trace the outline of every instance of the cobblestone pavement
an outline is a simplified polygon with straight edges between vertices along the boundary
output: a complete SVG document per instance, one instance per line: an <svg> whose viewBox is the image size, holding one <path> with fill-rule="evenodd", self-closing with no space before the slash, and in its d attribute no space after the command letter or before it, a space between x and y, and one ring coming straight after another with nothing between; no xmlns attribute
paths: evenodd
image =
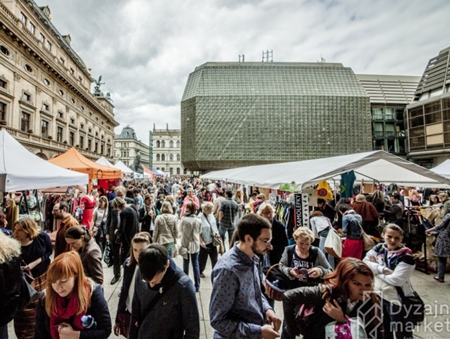
<svg viewBox="0 0 450 339"><path fill-rule="evenodd" d="M425 322L414 332L415 336L425 339L450 339L450 276L446 275L449 282L443 283L439 283L433 280L433 273L427 275L416 270L413 275L412 279L412 283L415 289L420 295L427 306L427 314ZM197 293L197 298L199 307L201 326L200 339L209 339L213 338L213 330L210 325L209 312L209 301L212 287L210 279L210 274L211 270L209 260L205 272L206 278L202 279L199 293ZM116 313L119 293L122 281L121 280L114 285L109 285L113 276L112 269L104 267L105 279L105 294L113 320ZM278 315L282 316L282 308L280 302L276 302L275 309ZM9 338L16 339L13 328L12 323L9 323ZM182 268L182 260L180 256L175 259L178 266ZM119 338L112 334L109 338ZM191 278L193 278L191 269Z"/></svg>

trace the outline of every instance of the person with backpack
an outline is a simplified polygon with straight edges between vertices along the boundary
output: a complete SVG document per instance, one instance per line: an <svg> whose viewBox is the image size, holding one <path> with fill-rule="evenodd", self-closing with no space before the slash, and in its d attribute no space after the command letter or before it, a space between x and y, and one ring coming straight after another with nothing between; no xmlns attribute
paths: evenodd
<svg viewBox="0 0 450 339"><path fill-rule="evenodd" d="M302 333L304 339L327 338L326 334L335 335L336 331L340 334L339 338L344 337L343 330L349 335L354 324L358 325L359 333L350 333L354 339L359 334L364 338L375 339L384 339L384 332L381 320L381 307L379 297L372 291L373 287L374 275L370 268L363 261L353 258L346 258L337 265L336 270L324 276L324 283L316 286L301 287L285 292L283 299L283 307L286 325L285 331L292 338ZM360 333L364 329L365 333ZM364 315L361 319L360 315Z"/></svg>

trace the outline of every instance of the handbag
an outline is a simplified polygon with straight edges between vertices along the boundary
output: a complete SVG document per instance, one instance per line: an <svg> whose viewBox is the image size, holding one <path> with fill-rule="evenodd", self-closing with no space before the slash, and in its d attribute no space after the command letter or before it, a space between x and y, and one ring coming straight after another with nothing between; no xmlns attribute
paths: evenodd
<svg viewBox="0 0 450 339"><path fill-rule="evenodd" d="M29 277L22 269L21 276L20 297L19 305L18 306L18 310L23 310L24 308L38 297L38 292L28 283L27 276Z"/></svg>
<svg viewBox="0 0 450 339"><path fill-rule="evenodd" d="M119 322L119 334L124 336L124 337L128 338L130 328L131 320L131 314L127 311L123 311L118 313L117 318Z"/></svg>
<svg viewBox="0 0 450 339"><path fill-rule="evenodd" d="M326 238L325 242L324 247L328 254L329 254L337 258L341 258L342 254L342 241L340 237L334 229L335 228L330 228L330 229Z"/></svg>
<svg viewBox="0 0 450 339"><path fill-rule="evenodd" d="M282 301L283 297L285 291L289 289L290 285L290 279L286 277L284 273L280 271L279 266L282 265L280 262L269 267L264 267L263 271L267 270L263 281L266 295L273 300Z"/></svg>
<svg viewBox="0 0 450 339"><path fill-rule="evenodd" d="M374 247L375 246L375 242L374 241L364 230L359 222L355 219L357 222L361 230L362 234L363 245L364 251L368 251Z"/></svg>
<svg viewBox="0 0 450 339"><path fill-rule="evenodd" d="M341 323L334 321L328 323L325 327L325 338L330 339L367 339L368 337L365 330L363 321L359 318L351 318L345 315L346 321L345 323Z"/></svg>
<svg viewBox="0 0 450 339"><path fill-rule="evenodd" d="M108 267L111 267L113 265L112 250L111 242L107 240L104 253L104 258L103 258L105 263L106 263Z"/></svg>
<svg viewBox="0 0 450 339"><path fill-rule="evenodd" d="M404 316L404 322L413 324L415 326L420 324L424 321L425 313L425 306L423 301L417 292L413 291L413 295L409 296L405 296L403 289L400 287L396 286L397 291L399 299L401 302L401 311Z"/></svg>

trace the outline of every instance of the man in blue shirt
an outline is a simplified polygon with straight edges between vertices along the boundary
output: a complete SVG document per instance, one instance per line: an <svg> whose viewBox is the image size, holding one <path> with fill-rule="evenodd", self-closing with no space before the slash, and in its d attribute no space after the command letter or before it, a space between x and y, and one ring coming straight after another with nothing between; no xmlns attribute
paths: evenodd
<svg viewBox="0 0 450 339"><path fill-rule="evenodd" d="M210 302L210 313L211 325L215 330L213 339L237 338L272 339L281 336L278 332L281 322L267 301L261 289L261 276L258 268L259 256L263 256L272 249L271 242L272 233L270 223L265 219L255 214L250 214L243 217L238 223L237 233L240 241L221 257L212 272L212 281L213 287Z"/></svg>

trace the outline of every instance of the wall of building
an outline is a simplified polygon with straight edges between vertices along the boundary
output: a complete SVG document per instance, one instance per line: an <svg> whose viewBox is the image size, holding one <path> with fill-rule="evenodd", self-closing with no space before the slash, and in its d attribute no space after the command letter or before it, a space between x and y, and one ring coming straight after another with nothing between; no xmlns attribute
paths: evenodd
<svg viewBox="0 0 450 339"><path fill-rule="evenodd" d="M97 97L90 93L91 81L90 73L83 61L70 47L70 36L62 36L51 23L48 7L44 12L32 1L0 1L0 117L1 125L20 142L32 152L44 158L51 158L64 152L74 145L86 156L94 160L102 156L112 159L114 148L114 129L118 124L114 118L114 107L111 102L103 97Z"/></svg>

